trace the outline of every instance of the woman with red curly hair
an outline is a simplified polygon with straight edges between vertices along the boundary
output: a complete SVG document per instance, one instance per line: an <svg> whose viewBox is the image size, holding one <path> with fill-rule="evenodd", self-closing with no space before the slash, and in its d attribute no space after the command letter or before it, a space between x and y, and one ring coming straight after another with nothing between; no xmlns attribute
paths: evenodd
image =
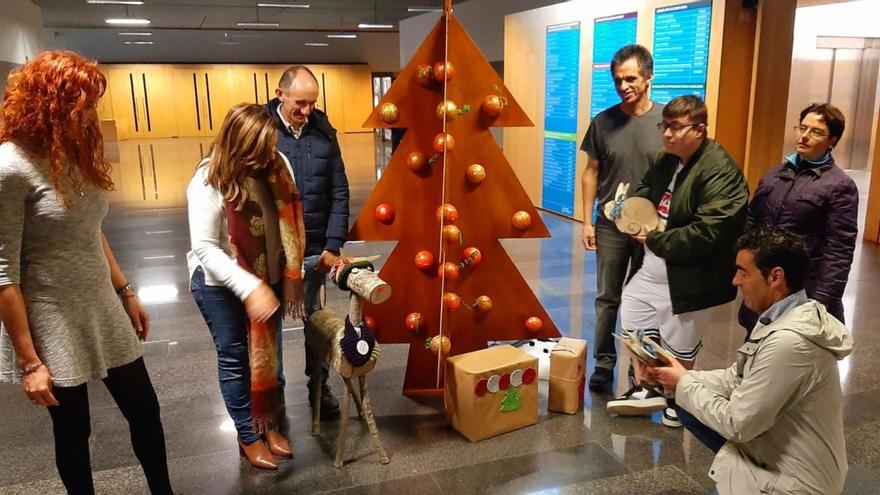
<svg viewBox="0 0 880 495"><path fill-rule="evenodd" d="M142 359L141 341L147 337L150 320L115 260L100 227L109 207L104 192L112 188L109 163L104 159L96 106L107 85L104 77L97 69L97 63L70 52L45 52L10 74L0 113L0 314L5 328L0 334L0 380L19 380L27 397L37 406L48 406L55 439L56 467L69 494L94 494L89 451L90 419L86 383L101 378L129 423L134 451L143 468L151 493L172 494L167 465L164 434L159 414L159 404Z"/></svg>

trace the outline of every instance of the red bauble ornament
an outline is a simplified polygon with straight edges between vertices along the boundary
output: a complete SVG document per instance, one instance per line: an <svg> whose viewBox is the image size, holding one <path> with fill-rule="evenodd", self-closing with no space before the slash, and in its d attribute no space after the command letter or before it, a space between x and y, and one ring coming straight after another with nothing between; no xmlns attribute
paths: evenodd
<svg viewBox="0 0 880 495"><path fill-rule="evenodd" d="M376 220L383 224L389 225L389 224L393 223L395 216L394 208L390 204L384 203L377 206L374 211L374 216Z"/></svg>
<svg viewBox="0 0 880 495"><path fill-rule="evenodd" d="M510 386L510 373L506 373L501 376L499 383L499 386L500 390L507 390Z"/></svg>
<svg viewBox="0 0 880 495"><path fill-rule="evenodd" d="M451 292L446 292L443 297L445 307L450 311L455 311L460 308L462 302L460 297L456 294Z"/></svg>
<svg viewBox="0 0 880 495"><path fill-rule="evenodd" d="M395 104L391 103L383 103L380 108L380 117L385 123L392 124L396 123L399 118L399 112L398 108Z"/></svg>
<svg viewBox="0 0 880 495"><path fill-rule="evenodd" d="M527 212L523 211L518 211L513 215L512 220L512 225L516 228L520 230L524 230L528 228L531 224L531 217Z"/></svg>
<svg viewBox="0 0 880 495"><path fill-rule="evenodd" d="M522 380L524 384L528 385L534 382L537 377L537 372L532 368L527 368L523 373Z"/></svg>
<svg viewBox="0 0 880 495"><path fill-rule="evenodd" d="M414 312L406 316L405 322L405 327L409 330L414 333L418 333L424 326L424 319L420 312Z"/></svg>
<svg viewBox="0 0 880 495"><path fill-rule="evenodd" d="M423 170L428 163L427 158L424 153L419 151L415 151L410 153L407 157L406 164L408 168L414 172L419 172Z"/></svg>
<svg viewBox="0 0 880 495"><path fill-rule="evenodd" d="M493 301L489 296L483 295L477 298L476 303L476 309L479 311L484 313L490 311L493 307Z"/></svg>
<svg viewBox="0 0 880 495"><path fill-rule="evenodd" d="M480 379L477 383L475 387L475 394L479 397L485 396L488 392L488 380L484 378L485 379Z"/></svg>
<svg viewBox="0 0 880 495"><path fill-rule="evenodd" d="M455 146L455 142L453 136L448 133L440 133L435 136L433 143L433 148L435 152L439 153L443 153L445 149L448 153L453 151Z"/></svg>
<svg viewBox="0 0 880 495"><path fill-rule="evenodd" d="M428 65L419 65L416 75L417 81L421 86L430 87L434 82L433 71L432 66Z"/></svg>
<svg viewBox="0 0 880 495"><path fill-rule="evenodd" d="M472 164L467 168L466 173L466 177L469 182L474 184L478 184L482 182L486 177L486 170L482 165L478 164Z"/></svg>
<svg viewBox="0 0 880 495"><path fill-rule="evenodd" d="M459 267L455 263L447 262L438 267L438 276L442 277L448 281L452 281L457 279L459 275Z"/></svg>
<svg viewBox="0 0 880 495"><path fill-rule="evenodd" d="M457 226L453 225L445 225L442 230L443 236L447 242L453 242L461 244L462 240L462 235L460 230Z"/></svg>
<svg viewBox="0 0 880 495"><path fill-rule="evenodd" d="M365 316L364 315L363 320L368 329L374 332L376 331L376 322L374 318L370 316Z"/></svg>
<svg viewBox="0 0 880 495"><path fill-rule="evenodd" d="M476 265L480 263L482 258L481 252L475 247L469 247L464 249L463 253L463 257L462 264L467 265Z"/></svg>
<svg viewBox="0 0 880 495"><path fill-rule="evenodd" d="M415 263L417 267L421 270L425 271L429 270L433 267L435 262L435 258L433 254L428 251L424 250L418 252L415 257Z"/></svg>
<svg viewBox="0 0 880 495"><path fill-rule="evenodd" d="M485 97L482 103L481 108L482 113L488 117L493 118L497 118L502 112L502 111L507 104L507 98L497 94L493 94Z"/></svg>
<svg viewBox="0 0 880 495"><path fill-rule="evenodd" d="M436 209L436 216L438 221L442 219L445 224L451 224L455 222L458 218L458 213L457 208L453 205L449 203L445 203Z"/></svg>
<svg viewBox="0 0 880 495"><path fill-rule="evenodd" d="M536 317L529 317L525 322L525 327L527 331L533 333L537 333L541 331L543 327L543 322L540 318Z"/></svg>
<svg viewBox="0 0 880 495"><path fill-rule="evenodd" d="M435 63L432 70L434 79L438 82L440 82L452 80L455 74L455 69L453 65L450 61L446 61L446 63L440 62Z"/></svg>

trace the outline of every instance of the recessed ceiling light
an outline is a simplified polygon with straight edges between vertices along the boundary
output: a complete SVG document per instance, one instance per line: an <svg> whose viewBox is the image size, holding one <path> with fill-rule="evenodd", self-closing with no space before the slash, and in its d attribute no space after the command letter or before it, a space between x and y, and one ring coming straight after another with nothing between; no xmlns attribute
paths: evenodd
<svg viewBox="0 0 880 495"><path fill-rule="evenodd" d="M124 44L129 45L152 45L155 43L152 41L125 41Z"/></svg>
<svg viewBox="0 0 880 495"><path fill-rule="evenodd" d="M272 8L301 8L305 9L310 8L310 4L296 4L274 3L261 3L257 3L257 7Z"/></svg>
<svg viewBox="0 0 880 495"><path fill-rule="evenodd" d="M336 39L353 39L357 38L357 34L351 33L337 33L335 34L329 34L328 33L327 38Z"/></svg>
<svg viewBox="0 0 880 495"><path fill-rule="evenodd" d="M392 24L365 23L364 23L360 23L357 28L364 29L390 29L394 27Z"/></svg>
<svg viewBox="0 0 880 495"><path fill-rule="evenodd" d="M111 5L143 5L145 1L135 0L86 0L86 4Z"/></svg>
<svg viewBox="0 0 880 495"><path fill-rule="evenodd" d="M409 7L407 12L442 12L443 9L439 7Z"/></svg>
<svg viewBox="0 0 880 495"><path fill-rule="evenodd" d="M279 27L280 25L279 23L261 22L238 22L237 25L239 27Z"/></svg>
<svg viewBox="0 0 880 495"><path fill-rule="evenodd" d="M217 43L224 45L239 45L242 43L238 42L232 42L226 41L222 41Z"/></svg>
<svg viewBox="0 0 880 495"><path fill-rule="evenodd" d="M308 42L304 43L304 46L317 47L326 47L331 46L327 43L321 43Z"/></svg>
<svg viewBox="0 0 880 495"><path fill-rule="evenodd" d="M153 32L119 32L118 35L123 36L152 36Z"/></svg>
<svg viewBox="0 0 880 495"><path fill-rule="evenodd" d="M147 19L125 18L112 18L108 19L105 19L105 23L113 25L148 25L152 22Z"/></svg>

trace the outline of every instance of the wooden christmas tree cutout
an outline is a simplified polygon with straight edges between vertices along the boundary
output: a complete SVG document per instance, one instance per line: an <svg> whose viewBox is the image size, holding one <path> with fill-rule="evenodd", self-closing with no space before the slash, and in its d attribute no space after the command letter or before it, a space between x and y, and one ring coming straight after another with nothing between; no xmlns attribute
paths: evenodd
<svg viewBox="0 0 880 495"><path fill-rule="evenodd" d="M365 305L363 313L374 321L380 343L410 343L404 393L410 396L441 393L445 354L433 352L425 340L440 335L449 339L451 356L485 348L488 341L559 337L557 329L497 239L504 238L542 238L551 236L490 132L489 127L533 125L454 16L448 2L444 14L363 126L368 127L406 127L406 134L351 229L349 240L399 240L379 275L394 288L390 300L383 305ZM444 62L452 63L454 75L435 78L435 64L445 67ZM458 214L438 217L438 208L445 203L453 205ZM435 143L436 136L445 132L454 138L454 146ZM407 326L407 317L413 313L421 314L420 324ZM444 262L452 264L445 279L437 273ZM503 106L498 116L489 115L486 98L496 111ZM465 253L465 248L476 248L480 254Z"/></svg>

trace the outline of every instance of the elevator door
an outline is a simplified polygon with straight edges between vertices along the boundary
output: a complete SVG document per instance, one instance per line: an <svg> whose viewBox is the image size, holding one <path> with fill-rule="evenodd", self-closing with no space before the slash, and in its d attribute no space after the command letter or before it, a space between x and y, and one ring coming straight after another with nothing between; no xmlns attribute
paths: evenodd
<svg viewBox="0 0 880 495"><path fill-rule="evenodd" d="M799 60L793 65L790 101L797 102L797 112L811 103L831 102L841 110L846 119L846 128L840 141L835 147L833 152L837 165L848 170L867 170L871 168L870 149L874 116L877 112L878 73L880 73L880 38L828 37L818 36L816 40L816 50L810 54L809 60ZM796 136L789 131L784 149L794 151ZM798 117L790 115L789 123L796 122Z"/></svg>

